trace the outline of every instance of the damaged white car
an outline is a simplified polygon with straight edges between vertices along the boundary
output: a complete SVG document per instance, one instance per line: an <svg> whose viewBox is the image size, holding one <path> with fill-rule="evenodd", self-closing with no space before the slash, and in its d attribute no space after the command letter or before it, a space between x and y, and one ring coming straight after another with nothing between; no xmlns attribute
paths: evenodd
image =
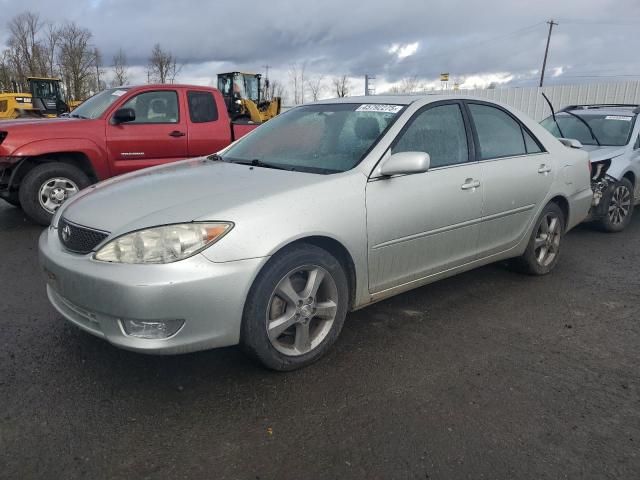
<svg viewBox="0 0 640 480"><path fill-rule="evenodd" d="M590 153L592 189L594 193L592 208L588 220L593 221L607 232L618 232L624 230L631 220L634 208L640 201L640 124L637 120L640 109L640 105L612 105L595 104L591 105L571 105L544 120L540 123L556 137L576 139L581 143L581 148Z"/></svg>

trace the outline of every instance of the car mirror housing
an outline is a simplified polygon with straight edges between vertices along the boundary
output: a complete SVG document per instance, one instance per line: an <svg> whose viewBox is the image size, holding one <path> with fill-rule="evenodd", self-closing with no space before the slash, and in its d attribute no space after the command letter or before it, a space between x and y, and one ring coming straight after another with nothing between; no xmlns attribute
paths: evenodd
<svg viewBox="0 0 640 480"><path fill-rule="evenodd" d="M406 175L427 172L430 166L430 157L428 153L411 151L409 152L402 152L393 154L387 158L382 165L380 171L382 175L388 177L396 175Z"/></svg>
<svg viewBox="0 0 640 480"><path fill-rule="evenodd" d="M119 108L114 114L113 119L114 123L118 124L135 121L136 117L135 110L131 108Z"/></svg>
<svg viewBox="0 0 640 480"><path fill-rule="evenodd" d="M578 139L564 138L561 137L557 139L565 146L569 148L581 149L583 146L582 144Z"/></svg>

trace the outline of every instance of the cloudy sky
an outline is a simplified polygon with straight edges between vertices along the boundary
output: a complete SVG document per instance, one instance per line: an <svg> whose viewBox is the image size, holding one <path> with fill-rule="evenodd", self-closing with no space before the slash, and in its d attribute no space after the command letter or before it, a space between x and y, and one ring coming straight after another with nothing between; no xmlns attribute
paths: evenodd
<svg viewBox="0 0 640 480"><path fill-rule="evenodd" d="M0 10L5 21L26 9L38 13L42 20L60 23L73 21L92 30L94 44L101 50L107 64L119 48L125 49L131 68L132 81L145 81L148 56L154 42L173 52L184 66L178 81L187 83L214 84L216 72L239 69L264 73L264 65L271 65L271 75L287 84L291 63L306 64L307 78L323 75L328 85L332 77L346 73L351 79L352 94L362 93L364 73L377 75L377 92L383 92L403 78L417 76L427 85L437 85L439 72L447 72L464 87L485 86L490 82L524 86L537 84L548 27L545 21L552 17L560 24L554 29L548 66L548 82L555 83L640 79L640 0L634 0L505 0L462 1L388 0L351 1L347 0L247 0L241 1L177 0L0 0ZM7 25L0 25L0 45L6 41Z"/></svg>

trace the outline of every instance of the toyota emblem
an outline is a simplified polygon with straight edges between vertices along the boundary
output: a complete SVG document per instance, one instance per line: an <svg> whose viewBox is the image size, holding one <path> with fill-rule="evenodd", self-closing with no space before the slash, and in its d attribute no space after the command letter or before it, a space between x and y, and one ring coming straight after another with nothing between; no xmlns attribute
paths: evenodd
<svg viewBox="0 0 640 480"><path fill-rule="evenodd" d="M65 225L62 230L62 238L64 242L68 242L71 236L71 230L69 226L67 225Z"/></svg>

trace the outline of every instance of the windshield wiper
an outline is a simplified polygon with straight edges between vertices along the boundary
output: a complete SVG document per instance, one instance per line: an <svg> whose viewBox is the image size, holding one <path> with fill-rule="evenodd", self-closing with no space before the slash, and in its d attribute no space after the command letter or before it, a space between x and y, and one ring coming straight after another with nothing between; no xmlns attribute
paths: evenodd
<svg viewBox="0 0 640 480"><path fill-rule="evenodd" d="M564 113L566 113L580 120L588 129L591 135L591 136L596 142L598 146L602 146L595 134L592 128L586 120L585 120L580 116L565 109Z"/></svg>
<svg viewBox="0 0 640 480"><path fill-rule="evenodd" d="M215 153L205 157L208 159L214 161L224 161L221 155Z"/></svg>
<svg viewBox="0 0 640 480"><path fill-rule="evenodd" d="M258 159L248 160L241 160L229 159L228 162L238 164L264 168L268 168L280 170L285 170L292 171L295 169L291 167L286 167L276 164L265 162Z"/></svg>
<svg viewBox="0 0 640 480"><path fill-rule="evenodd" d="M90 118L82 115L71 113L70 112L69 116L75 118L85 119L89 119Z"/></svg>
<svg viewBox="0 0 640 480"><path fill-rule="evenodd" d="M560 135L560 136L564 138L564 135L558 122L556 118L555 111L553 105L544 92L541 92L541 94L547 103L551 111L552 115L552 117Z"/></svg>

